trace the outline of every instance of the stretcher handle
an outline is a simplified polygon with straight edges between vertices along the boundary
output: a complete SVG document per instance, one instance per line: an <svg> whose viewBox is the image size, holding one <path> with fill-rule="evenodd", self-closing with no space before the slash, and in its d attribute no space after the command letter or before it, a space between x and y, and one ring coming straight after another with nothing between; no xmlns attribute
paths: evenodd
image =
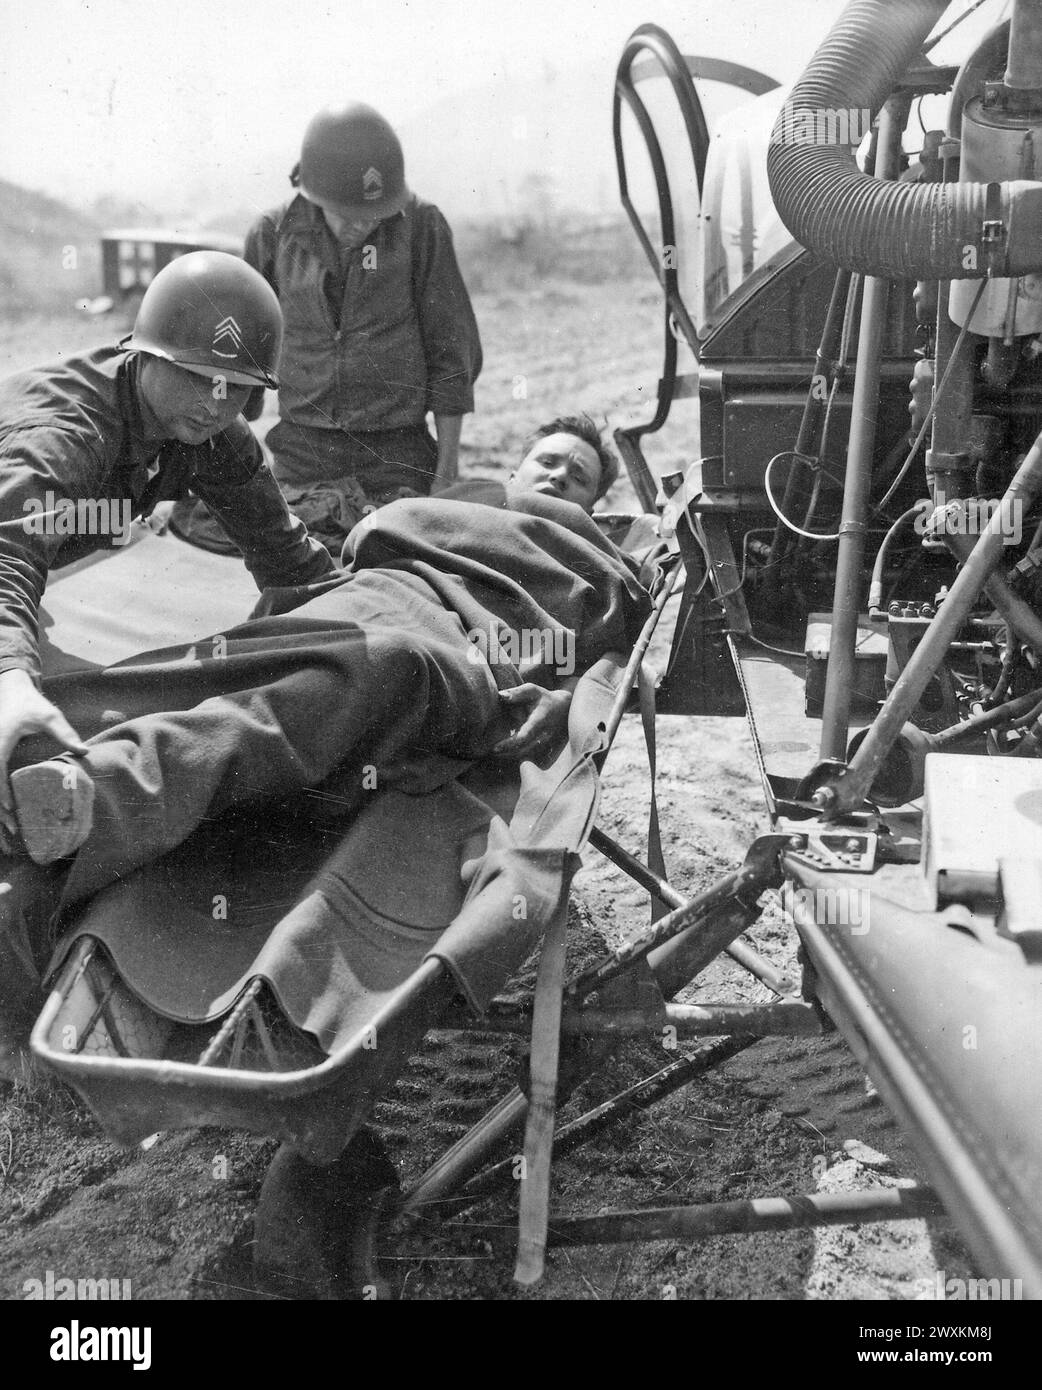
<svg viewBox="0 0 1042 1390"><path fill-rule="evenodd" d="M653 635L682 568L677 563L667 576L655 600L652 612L647 619L635 644L624 671L620 687L605 725L604 754L610 749L630 699L634 684Z"/></svg>

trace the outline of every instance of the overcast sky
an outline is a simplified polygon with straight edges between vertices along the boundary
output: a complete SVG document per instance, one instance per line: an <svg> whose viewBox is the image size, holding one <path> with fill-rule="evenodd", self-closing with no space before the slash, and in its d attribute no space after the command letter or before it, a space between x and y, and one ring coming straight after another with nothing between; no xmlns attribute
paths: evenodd
<svg viewBox="0 0 1042 1390"><path fill-rule="evenodd" d="M675 33L685 51L723 55L769 71L783 81L795 77L842 0L520 0L339 0L0 0L0 177L81 203L110 192L171 208L182 190L248 189L260 206L280 196L304 126L314 110L329 101L354 97L373 102L396 124L411 122L428 107L461 89L537 79L579 68L603 72L605 102L622 43L638 23L655 21ZM1002 9L1001 0L990 0L983 13L992 17ZM553 111L541 110L537 116L552 124Z"/></svg>

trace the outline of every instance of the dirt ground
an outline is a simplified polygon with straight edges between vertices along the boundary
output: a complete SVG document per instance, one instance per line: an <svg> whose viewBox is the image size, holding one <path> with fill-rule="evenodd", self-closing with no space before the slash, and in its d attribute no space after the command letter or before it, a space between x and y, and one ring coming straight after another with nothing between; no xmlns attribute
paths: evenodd
<svg viewBox="0 0 1042 1390"><path fill-rule="evenodd" d="M129 1278L134 1299L233 1299L257 1297L250 1274L252 1218L273 1143L218 1129L160 1135L147 1147L121 1151L106 1140L86 1108L65 1089L47 1083L0 1094L0 1299L21 1300L33 1278ZM902 1184L922 1179L915 1158L837 1034L807 1041L762 1041L647 1112L637 1112L556 1164L553 1210L575 1213ZM934 1297L937 1271L966 1276L966 1253L946 1222L914 1222L711 1239L696 1246L675 1241L551 1252L543 1284L523 1293L513 1284L509 1229L516 1216L516 1193L511 1185L462 1216L453 1210L404 1233L382 1251L406 1299L890 1300ZM488 354L477 414L466 430L464 472L497 473L509 464L527 424L576 406L620 416L644 413L658 373L659 309L654 288L608 285L479 295L476 304ZM679 891L696 890L739 862L764 821L758 781L744 720L659 720L659 804L668 874ZM515 1076L510 1046L486 1040L461 1053L435 1035L374 1119L403 1180L413 1177L475 1118ZM599 824L640 855L648 812L647 763L638 719L626 719L608 764ZM615 944L647 922L647 897L591 849L577 878L573 922ZM74 321L24 326L0 339L0 372L111 336L109 326ZM566 1120L674 1060L677 1054L652 1044L628 1047L581 1087L564 1112ZM771 997L766 988L726 960L716 962L682 998L691 1001L763 1001ZM770 901L750 938L774 964L795 973L795 940ZM679 429L653 451L661 467L684 458L684 432Z"/></svg>

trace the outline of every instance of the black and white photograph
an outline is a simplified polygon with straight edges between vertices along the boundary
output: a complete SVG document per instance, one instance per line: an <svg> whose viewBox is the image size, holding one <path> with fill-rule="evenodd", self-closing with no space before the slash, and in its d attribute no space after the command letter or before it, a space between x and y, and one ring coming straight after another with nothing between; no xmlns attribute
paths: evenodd
<svg viewBox="0 0 1042 1390"><path fill-rule="evenodd" d="M0 1300L5 1336L44 1363L176 1370L189 1350L155 1304L264 1303L278 1319L326 1302L694 1302L816 1305L807 1325L842 1318L833 1365L1002 1363L1017 1304L1042 1298L1042 0L383 0L39 0L0 0Z"/></svg>

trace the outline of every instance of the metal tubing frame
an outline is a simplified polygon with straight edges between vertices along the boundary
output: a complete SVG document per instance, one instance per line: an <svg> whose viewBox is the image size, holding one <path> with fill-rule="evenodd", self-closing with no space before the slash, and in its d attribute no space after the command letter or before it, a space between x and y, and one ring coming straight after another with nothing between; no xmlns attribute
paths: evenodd
<svg viewBox="0 0 1042 1390"><path fill-rule="evenodd" d="M421 1207L443 1198L484 1162L504 1139L523 1125L527 1114L527 1099L517 1088L502 1100L425 1173L405 1196L401 1211L412 1214ZM748 924L749 916L759 910L727 902L697 925L687 928L650 954L648 961L664 994L669 998L702 971ZM743 1035L717 1046L748 1046L757 1039ZM555 1152L561 1153L558 1135L555 1139Z"/></svg>
<svg viewBox="0 0 1042 1390"><path fill-rule="evenodd" d="M880 367L890 282L882 277L869 277L864 282L861 321L851 412L852 418L845 477L820 746L820 759L843 759L847 747L859 613L863 563L878 411ZM895 178L901 137L911 98L905 94L890 98L880 114L876 172L881 179Z"/></svg>
<svg viewBox="0 0 1042 1390"><path fill-rule="evenodd" d="M399 1217L413 1216L422 1208L444 1199L471 1176L498 1148L502 1141L520 1129L525 1122L528 1108L527 1098L515 1087L428 1169L405 1194L397 1213Z"/></svg>
<svg viewBox="0 0 1042 1390"><path fill-rule="evenodd" d="M1005 538L1020 506L1026 508L1042 489L1042 437L1040 433L1011 482L996 511L956 577L943 604L897 680L846 771L813 795L826 814L834 817L862 805L878 771L980 593L1002 556Z"/></svg>
<svg viewBox="0 0 1042 1390"><path fill-rule="evenodd" d="M678 1039L725 1036L737 1033L758 1037L775 1036L797 1037L820 1036L824 1030L820 1014L814 1005L796 1000L767 1004L743 1004L711 1003L700 1005L665 1004L664 1010L577 1008L565 1008L561 1023L562 1034L572 1036L605 1036L634 1037L671 1028ZM441 1023L441 1027L447 1029L458 1026L460 1030L525 1035L531 1031L532 1014L530 1008L522 1006L499 1011L494 1009L484 1016L476 1029L473 1022Z"/></svg>
<svg viewBox="0 0 1042 1390"><path fill-rule="evenodd" d="M669 34L655 25L640 26L627 41L616 72L612 131L621 202L666 297L667 313L674 316L696 357L699 350L697 331L680 294L676 266L664 262L652 246L639 215L630 198L622 137L621 114L623 101L631 109L644 138L656 182L663 245L676 245L673 205L665 159L653 124L635 88L631 71L636 57L644 51L652 53L670 82L684 121L700 199L710 138L702 107L684 59ZM657 423L640 433L659 427L668 413L670 401L660 401Z"/></svg>
<svg viewBox="0 0 1042 1390"><path fill-rule="evenodd" d="M911 1219L943 1214L943 1205L932 1189L919 1186L852 1193L819 1193L657 1209L613 1212L592 1216L551 1219L548 1246L555 1247L597 1244L613 1244L670 1239L703 1239L716 1236Z"/></svg>
<svg viewBox="0 0 1042 1390"><path fill-rule="evenodd" d="M692 1056L679 1058L651 1076L642 1080L563 1126L554 1136L554 1155L558 1158L574 1150L610 1126L618 1118L638 1110L645 1110L754 1044L758 1039L746 1035L719 1040L701 1049ZM467 1183L461 1196L471 1202L494 1190L505 1177L512 1176L513 1159L509 1158L476 1175Z"/></svg>
<svg viewBox="0 0 1042 1390"><path fill-rule="evenodd" d="M938 752L968 738L1017 720L1029 714L1042 703L1042 687L974 715L933 735L928 735L930 742L930 751Z"/></svg>
<svg viewBox="0 0 1042 1390"><path fill-rule="evenodd" d="M996 570L992 572L984 585L984 591L996 609L1020 639L1042 656L1042 621L1028 603L1013 591L1007 579ZM945 539L950 551L960 564L964 564L972 553L973 543L970 537L947 535Z"/></svg>
<svg viewBox="0 0 1042 1390"><path fill-rule="evenodd" d="M674 909L640 934L587 969L565 986L565 998L575 1001L600 988L636 963L689 929L702 927L717 908L725 906L741 892L755 889L757 893L770 885L768 879L746 867L726 875L714 885L680 907Z"/></svg>
<svg viewBox="0 0 1042 1390"><path fill-rule="evenodd" d="M602 831L595 827L590 834L589 843L648 892L674 908L686 906L690 901L674 889L666 880L661 878ZM784 997L797 993L798 987L744 942L737 940L725 948L727 954L744 969L762 982L777 995Z"/></svg>

